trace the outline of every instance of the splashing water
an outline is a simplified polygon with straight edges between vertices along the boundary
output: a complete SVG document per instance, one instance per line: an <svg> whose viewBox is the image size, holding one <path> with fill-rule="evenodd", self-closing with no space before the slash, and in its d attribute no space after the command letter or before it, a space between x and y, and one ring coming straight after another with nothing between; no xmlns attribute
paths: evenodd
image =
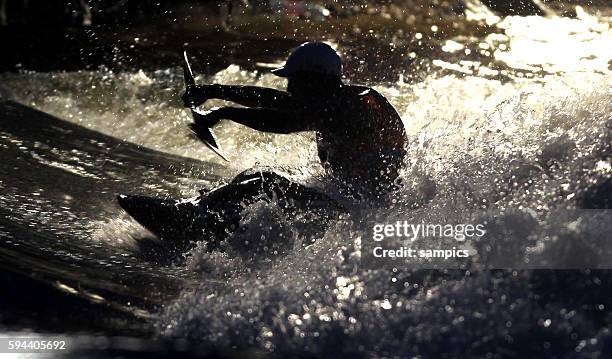
<svg viewBox="0 0 612 359"><path fill-rule="evenodd" d="M299 218L284 218L271 203L258 203L246 212L243 221L248 230L234 235L233 240L250 241L282 240L286 247L271 247L256 253L208 252L202 242L187 255L186 267L202 279L223 278L226 282L221 289L203 284L195 290L185 290L178 299L166 305L157 324L162 337L187 338L214 346L321 355L347 354L388 356L412 353L466 355L465 348L471 345L470 354L483 355L493 348L529 347L530 339L524 332L544 338L557 353L597 350L599 337L606 335L585 310L578 310L562 300L534 305L540 278L531 272L475 273L371 269L361 266L361 241L369 232L361 223L401 215L416 221L426 218L433 223L452 214L465 215L480 209L530 208L542 215L573 198L585 185L610 176L610 135L612 107L611 39L610 21L579 12L578 19L508 17L497 24L498 32L479 40L447 39L440 45L439 59L431 59L431 73L422 81L378 84L374 87L390 99L408 128L410 160L406 167L404 198L390 209L359 208L354 215L331 223L320 240L305 246L296 230ZM189 115L178 103L183 84L178 68L153 72L119 73L104 69L91 72L1 74L0 94L103 133L158 150L213 162L218 160L188 134ZM272 166L304 181L321 175L312 134L272 135L257 133L235 124L223 123L215 130L235 172L259 165ZM270 74L247 71L233 65L211 77L197 81L283 88L283 82ZM99 231L97 236L120 236L117 232ZM410 69L399 68L398 74L410 73ZM476 53L484 58L463 58ZM120 219L112 226L127 226ZM452 339L439 334L453 332Z"/></svg>

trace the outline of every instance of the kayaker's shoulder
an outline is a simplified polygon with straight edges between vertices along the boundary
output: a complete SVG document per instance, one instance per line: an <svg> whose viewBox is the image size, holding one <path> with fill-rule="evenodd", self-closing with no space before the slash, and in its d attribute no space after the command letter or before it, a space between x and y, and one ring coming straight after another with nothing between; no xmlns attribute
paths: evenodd
<svg viewBox="0 0 612 359"><path fill-rule="evenodd" d="M370 87L361 85L346 85L342 88L347 97L350 97L361 104L377 107L381 106L385 106L388 102L384 96L374 89Z"/></svg>
<svg viewBox="0 0 612 359"><path fill-rule="evenodd" d="M348 96L353 96L357 98L361 98L361 99L369 97L378 100L387 100L384 96L374 89L370 87L362 85L343 85L342 92Z"/></svg>
<svg viewBox="0 0 612 359"><path fill-rule="evenodd" d="M367 86L361 85L343 85L342 88L341 92L357 96L362 96L366 95L370 93L378 93L372 88Z"/></svg>

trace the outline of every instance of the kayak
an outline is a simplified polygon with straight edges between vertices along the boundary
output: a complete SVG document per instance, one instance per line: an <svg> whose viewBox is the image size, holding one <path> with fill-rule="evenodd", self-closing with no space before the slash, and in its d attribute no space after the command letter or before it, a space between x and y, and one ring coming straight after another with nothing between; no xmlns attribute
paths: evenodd
<svg viewBox="0 0 612 359"><path fill-rule="evenodd" d="M208 250L218 249L219 245L237 230L245 231L249 228L248 212L250 207L258 202L264 202L288 220L289 226L303 237L303 245L308 245L322 236L326 230L329 221L338 217L347 211L323 195L309 189L286 197L281 191L267 193L263 187L255 199L247 200L234 200L241 190L238 186L248 184L251 180L247 179L243 181L234 182L206 193L202 190L199 196L181 200L122 194L117 197L118 203L130 216L156 236L176 255L193 248L198 241L206 241ZM243 243L235 242L230 244L233 248L244 247ZM275 219L265 215L267 221ZM255 225L262 227L257 219ZM258 190L256 186L253 190Z"/></svg>
<svg viewBox="0 0 612 359"><path fill-rule="evenodd" d="M177 252L183 252L188 250L198 242L204 240L210 243L217 243L225 237L233 225L235 226L238 218L224 217L218 213L207 212L199 207L200 196L182 200L157 198L146 196L122 194L116 197L119 204L131 217L148 230L168 244L170 242Z"/></svg>

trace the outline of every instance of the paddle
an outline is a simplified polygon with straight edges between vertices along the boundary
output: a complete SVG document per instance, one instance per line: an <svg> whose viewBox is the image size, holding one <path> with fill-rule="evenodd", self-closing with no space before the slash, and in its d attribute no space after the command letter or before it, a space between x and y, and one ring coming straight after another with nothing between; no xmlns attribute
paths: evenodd
<svg viewBox="0 0 612 359"><path fill-rule="evenodd" d="M199 126L196 132L192 127L193 132L197 135L200 140L222 158L226 161L230 162L222 152L217 142L217 140L210 127L204 128ZM189 63L186 50L183 54L184 60L183 66L184 72L184 78L185 86L188 91L195 87L195 81L192 70ZM190 111L195 123L205 123L205 115L199 112L195 106L191 106Z"/></svg>

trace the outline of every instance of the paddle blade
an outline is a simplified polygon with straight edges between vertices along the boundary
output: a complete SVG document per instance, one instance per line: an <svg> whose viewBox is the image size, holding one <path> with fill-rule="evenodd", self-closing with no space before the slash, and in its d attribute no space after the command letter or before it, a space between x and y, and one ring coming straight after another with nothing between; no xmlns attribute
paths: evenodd
<svg viewBox="0 0 612 359"><path fill-rule="evenodd" d="M218 145L216 137L208 127L200 125L196 123L190 124L190 126L193 133L206 145L218 155L226 161L229 162L227 158L222 152Z"/></svg>
<svg viewBox="0 0 612 359"><path fill-rule="evenodd" d="M198 112L197 108L194 106L190 108L192 116L196 122L190 126L192 130L200 140L218 155L226 161L230 162L221 151L216 138L209 127L197 123L203 121L197 121L204 116ZM186 50L183 53L183 60L184 80L186 89L188 90L195 87L195 81Z"/></svg>

